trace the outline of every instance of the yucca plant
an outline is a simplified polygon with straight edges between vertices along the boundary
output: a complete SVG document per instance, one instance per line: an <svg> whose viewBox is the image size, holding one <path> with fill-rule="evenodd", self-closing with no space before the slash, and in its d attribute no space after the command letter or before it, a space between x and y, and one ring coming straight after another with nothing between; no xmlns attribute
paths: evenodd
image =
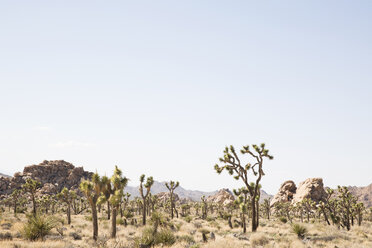
<svg viewBox="0 0 372 248"><path fill-rule="evenodd" d="M299 238L304 238L304 237L307 233L308 231L306 227L302 225L298 224L296 224L296 223L292 225L292 230L298 237Z"/></svg>
<svg viewBox="0 0 372 248"><path fill-rule="evenodd" d="M39 239L43 240L45 236L49 234L52 229L57 225L55 218L51 217L52 216L47 217L40 215L35 215L37 216L29 215L28 218L27 222L23 225L22 233L25 238L30 240L32 241L39 240Z"/></svg>

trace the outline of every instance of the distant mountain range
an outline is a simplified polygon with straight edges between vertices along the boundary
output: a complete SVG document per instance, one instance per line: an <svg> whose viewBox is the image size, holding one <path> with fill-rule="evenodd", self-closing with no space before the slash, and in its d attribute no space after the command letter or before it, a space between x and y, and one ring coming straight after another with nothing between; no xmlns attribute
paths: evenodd
<svg viewBox="0 0 372 248"><path fill-rule="evenodd" d="M0 177L12 178L11 177L11 176L1 173L0 172Z"/></svg>
<svg viewBox="0 0 372 248"><path fill-rule="evenodd" d="M185 189L181 186L180 186L175 189L175 193L181 198L185 198L189 200L196 201L200 201L200 200L203 195L207 197L208 196L214 195L219 191L206 192L195 190L189 190ZM165 185L165 182L160 182L154 181L154 183L152 187L151 188L151 193L153 194L157 194L163 192L169 192ZM139 186L135 187L131 186L127 186L124 191L130 193L132 197L138 197L140 196L139 191ZM264 191L262 189L261 194L261 200L263 200L267 198L271 198L272 196L268 194Z"/></svg>

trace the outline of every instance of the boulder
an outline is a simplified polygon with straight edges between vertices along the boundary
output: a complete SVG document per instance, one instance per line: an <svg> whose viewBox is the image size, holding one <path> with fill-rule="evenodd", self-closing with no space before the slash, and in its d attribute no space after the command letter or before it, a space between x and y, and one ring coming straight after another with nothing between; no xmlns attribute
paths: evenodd
<svg viewBox="0 0 372 248"><path fill-rule="evenodd" d="M277 203L287 202L291 202L297 189L296 184L292 181L289 180L289 181L284 182L280 187L279 191L278 192L273 198L270 203L271 206L275 205Z"/></svg>
<svg viewBox="0 0 372 248"><path fill-rule="evenodd" d="M227 189L221 189L215 194L207 197L206 201L212 203L214 203L225 206L233 203L235 199L235 198L231 192Z"/></svg>
<svg viewBox="0 0 372 248"><path fill-rule="evenodd" d="M305 199L310 199L316 202L323 201L327 196L327 194L324 188L323 182L323 178L309 178L299 184L299 186L293 198L292 203L295 204Z"/></svg>

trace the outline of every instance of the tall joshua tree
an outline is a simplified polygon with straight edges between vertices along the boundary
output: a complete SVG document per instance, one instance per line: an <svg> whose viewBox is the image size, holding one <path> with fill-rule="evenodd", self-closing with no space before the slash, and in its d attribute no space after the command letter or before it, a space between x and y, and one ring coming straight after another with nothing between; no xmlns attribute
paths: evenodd
<svg viewBox="0 0 372 248"><path fill-rule="evenodd" d="M253 150L251 150L249 146L244 146L240 151L242 155L248 154L254 161L253 163L249 163L243 164L237 154L234 147L231 145L230 147L226 147L224 151L224 156L218 159L222 163L222 167L217 164L214 167L218 174L219 174L225 169L237 180L241 179L248 190L250 195L251 202L252 216L252 232L256 231L258 227L258 222L259 218L257 206L260 196L259 187L260 189L260 181L264 175L263 166L264 158L273 159L273 156L269 155L269 150L265 148L265 144L263 142L260 146L256 145L252 145ZM252 172L254 177L255 177L255 181L251 183L249 181L249 174L250 170Z"/></svg>
<svg viewBox="0 0 372 248"><path fill-rule="evenodd" d="M170 193L170 198L171 204L170 209L171 207L171 217L173 220L174 216L174 211L175 207L174 200L174 190L179 186L179 182L170 181L169 185L167 182L165 184Z"/></svg>
<svg viewBox="0 0 372 248"><path fill-rule="evenodd" d="M93 238L96 242L98 235L98 228L97 207L97 202L101 195L102 189L103 187L101 179L97 172L92 176L92 180L86 180L81 182L80 187L81 191L83 192L87 199L92 211L93 231Z"/></svg>
<svg viewBox="0 0 372 248"><path fill-rule="evenodd" d="M128 182L127 178L122 176L122 171L116 166L112 177L110 178L111 184L112 193L109 199L112 209L112 214L111 218L112 218L111 222L112 222L111 234L111 238L115 238L116 236L116 219L117 213L123 197L124 195L124 189L126 186Z"/></svg>
<svg viewBox="0 0 372 248"><path fill-rule="evenodd" d="M67 223L70 224L71 224L71 207L73 202L76 197L76 192L72 190L68 190L65 186L61 191L61 192L57 194L57 197L61 200L67 204Z"/></svg>
<svg viewBox="0 0 372 248"><path fill-rule="evenodd" d="M41 183L39 181L28 178L26 181L26 183L22 185L22 187L23 191L30 194L33 205L33 215L36 216L37 212L36 194L36 191L41 187Z"/></svg>
<svg viewBox="0 0 372 248"><path fill-rule="evenodd" d="M110 220L111 210L110 202L109 199L112 194L114 194L114 192L111 185L111 180L106 176L102 176L101 180L102 182L102 193L105 197L100 200L106 201L107 205L107 219Z"/></svg>
<svg viewBox="0 0 372 248"><path fill-rule="evenodd" d="M142 204L143 204L142 208L142 212L143 216L142 223L144 225L146 225L146 211L147 199L149 195L150 191L151 188L154 182L153 177L148 177L145 184L144 183L145 179L145 175L144 174L140 176L140 184L139 191L142 198ZM144 193L144 188L146 189L146 193Z"/></svg>

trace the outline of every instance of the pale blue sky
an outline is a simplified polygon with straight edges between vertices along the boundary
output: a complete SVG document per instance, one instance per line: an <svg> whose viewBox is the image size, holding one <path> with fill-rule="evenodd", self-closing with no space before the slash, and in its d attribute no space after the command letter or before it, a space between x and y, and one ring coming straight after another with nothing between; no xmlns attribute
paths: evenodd
<svg viewBox="0 0 372 248"><path fill-rule="evenodd" d="M140 174L152 175L157 180L179 180L183 188L209 190L242 185L226 174L218 176L213 169L225 145L241 145L265 142L276 158L265 165L266 175L262 182L264 190L274 194L284 180L292 179L297 183L309 177L323 177L326 185L334 187L339 184L363 186L372 183L371 131L372 123L372 1L201 1L0 1L0 171L9 174L22 170L24 166L48 160L63 159L90 170L111 174L116 163L131 180L131 184L137 184Z"/></svg>

